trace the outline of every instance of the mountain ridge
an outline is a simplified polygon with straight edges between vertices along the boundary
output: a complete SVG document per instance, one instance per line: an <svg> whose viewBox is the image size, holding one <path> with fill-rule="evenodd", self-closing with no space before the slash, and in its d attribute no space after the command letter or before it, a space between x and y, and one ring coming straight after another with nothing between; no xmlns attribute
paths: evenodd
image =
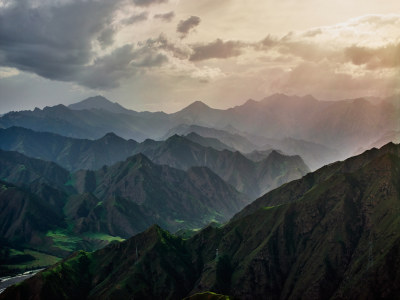
<svg viewBox="0 0 400 300"><path fill-rule="evenodd" d="M7 150L15 150L30 156L55 162L70 171L76 171L80 169L96 170L101 168L105 165L110 166L140 152L143 153L156 163L168 165L185 171L194 166L208 167L215 173L239 190L254 198L259 196L262 192L275 187L283 182L298 178L310 170L301 158L287 156L283 157L279 156L280 164L275 164L270 158L268 164L261 162L269 157L262 158L258 163L245 158L242 154L233 151L225 150L225 145L214 139L209 139L193 135L186 137L175 135L164 141L156 141L148 139L141 143L121 138L113 133L109 133L97 140L77 139L69 138L54 134L37 132L27 129L15 127L11 127L7 129L0 129L0 148ZM261 164L271 175L277 170L282 170L274 176L257 178L261 171ZM209 146L220 147L221 151Z"/></svg>
<svg viewBox="0 0 400 300"><path fill-rule="evenodd" d="M398 184L400 177L400 145L388 144L382 149L369 151L345 161L325 167L324 175L313 185L307 184L308 178L304 177L299 187L308 185L306 194L301 188L290 191L296 200L274 206L263 206L250 213L234 219L221 228L209 226L189 239L182 239L154 226L122 243L114 244L93 253L80 252L55 266L34 276L18 286L7 289L0 299L23 296L32 293L40 300L50 291L50 295L64 294L85 299L125 298L129 297L153 299L180 299L200 292L211 291L243 299L267 298L276 299L394 299L400 292L399 256L400 252L400 233L397 229L400 223L398 212L400 208ZM74 281L78 274L85 279L85 289L80 289L82 282ZM309 176L317 176L319 171ZM274 191L264 196L272 195Z"/></svg>
<svg viewBox="0 0 400 300"><path fill-rule="evenodd" d="M41 131L47 130L67 136L96 139L111 131L124 138L142 141L148 138L157 139L164 136L172 129L182 124L190 125L205 126L217 129L232 127L247 135L257 136L263 139L282 139L290 137L324 145L339 152L340 158L348 157L361 147L365 147L374 142L380 133L400 130L397 120L400 106L396 105L396 97L373 103L363 98L337 101L320 101L311 96L289 96L282 94L276 94L259 101L253 101L228 109L214 109L198 102L172 114L130 111L126 114L116 113L101 109L73 110L64 106L47 107L42 110L11 112L0 117L0 127L22 126ZM233 147L244 152L250 152L258 149L259 145L251 145L252 149L245 150ZM220 140L229 146L233 146L224 141ZM258 139L251 139L254 143Z"/></svg>
<svg viewBox="0 0 400 300"><path fill-rule="evenodd" d="M75 110L100 109L105 110L116 113L129 113L134 111L132 111L127 109L122 106L118 103L116 102L112 102L106 98L102 96L99 95L97 96L90 97L76 103L68 105L68 108Z"/></svg>

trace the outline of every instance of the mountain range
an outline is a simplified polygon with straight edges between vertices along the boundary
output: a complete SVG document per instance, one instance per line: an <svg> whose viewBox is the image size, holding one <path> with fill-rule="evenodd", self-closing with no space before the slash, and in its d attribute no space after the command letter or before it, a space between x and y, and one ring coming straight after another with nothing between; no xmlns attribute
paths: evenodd
<svg viewBox="0 0 400 300"><path fill-rule="evenodd" d="M147 138L158 139L176 134L180 127L196 125L224 131L231 134L231 137L205 136L215 137L228 146L243 152L250 152L256 150L267 150L268 140L282 140L292 138L320 145L329 149L335 154L329 153L309 165L313 170L327 163L350 156L358 149L366 147L378 139L382 132L399 131L398 114L399 107L390 99L374 104L362 98L358 99L335 101L320 101L310 96L299 97L276 94L259 101L249 100L242 105L224 110L210 108L199 100L178 112L170 114L159 112L137 112L127 109L100 96L90 98L69 107L61 105L30 111L10 112L0 118L0 127L7 128L13 126L25 127L38 131L49 131L70 137L94 139L99 139L110 131L126 139L133 139L140 142ZM285 151L270 144L276 150ZM192 131L202 135L199 131ZM233 140L229 141L233 134Z"/></svg>
<svg viewBox="0 0 400 300"><path fill-rule="evenodd" d="M13 249L31 249L60 257L64 257L73 250L82 249L90 250L95 249L115 239L128 238L156 223L174 232L180 229L193 229L200 228L212 222L225 222L234 214L249 203L248 199L207 168L201 167L193 167L186 171L180 170L164 165L155 164L142 154L131 156L124 161L95 171L83 170L71 173L54 163L28 157L19 153L0 150L0 175L1 180L0 203L1 210L0 237L3 244Z"/></svg>
<svg viewBox="0 0 400 300"><path fill-rule="evenodd" d="M89 169L93 170L98 169L105 165L111 165L117 162L125 160L128 157L133 155L138 143L133 140L126 140L112 133L108 133L99 139L95 140L82 139L66 137L61 135L47 132L37 132L30 129L19 127L11 127L6 129L0 129L0 149L11 151L17 151L30 157L36 158L49 161L53 161L69 171L75 171L81 169Z"/></svg>
<svg viewBox="0 0 400 300"><path fill-rule="evenodd" d="M388 142L398 141L400 102L396 97L371 102L364 98L335 101L320 101L309 95L302 97L276 94L259 101L249 100L244 104L228 109L214 109L198 101L175 113L133 111L101 96L92 97L68 106L60 105L29 111L11 112L0 117L0 275L56 264L23 283L8 289L0 298L71 299L117 299L134 298L169 299L209 299L213 298L268 299L393 299L400 293L399 268L399 218L400 146Z"/></svg>
<svg viewBox="0 0 400 300"><path fill-rule="evenodd" d="M189 239L179 238L158 227L154 226L122 243L114 243L93 253L77 252L67 259L16 286L10 288L0 295L0 299L20 299L30 297L37 299L115 299L130 298L179 299L206 291L211 291L243 299L394 299L400 294L400 251L399 213L400 146L390 143L379 149L373 149L355 157L329 165L270 192L245 208L223 227L209 226Z"/></svg>
<svg viewBox="0 0 400 300"><path fill-rule="evenodd" d="M193 132L185 137L175 135L163 141L146 140L140 144L132 140L125 140L112 133L107 134L98 140L93 140L70 138L51 133L37 132L28 129L16 127L12 127L5 129L0 129L0 149L16 151L32 157L55 162L70 171L76 171L80 169L96 170L106 165L111 165L124 160L131 155L142 153L158 164L164 164L187 171L192 167L207 167L241 192L245 193L250 198L255 198L276 187L291 180L299 178L310 170L299 156L288 156L272 151L260 160L255 162L239 153L226 150L219 151L212 147L223 148L222 143L215 139L201 137Z"/></svg>

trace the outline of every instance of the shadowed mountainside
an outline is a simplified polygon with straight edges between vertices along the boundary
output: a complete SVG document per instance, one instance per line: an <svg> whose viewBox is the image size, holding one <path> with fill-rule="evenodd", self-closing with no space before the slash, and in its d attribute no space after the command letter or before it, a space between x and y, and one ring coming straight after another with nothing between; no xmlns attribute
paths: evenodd
<svg viewBox="0 0 400 300"><path fill-rule="evenodd" d="M186 171L195 166L206 166L241 192L245 193L252 198L256 198L265 192L291 180L299 178L310 170L299 156L287 156L271 152L261 160L256 162L249 160L239 153L226 150L219 151L209 146L222 147L219 141L214 139L204 138L193 133L186 137L173 136L165 141L146 140L140 144L132 140L125 140L111 133L97 140L78 139L65 137L52 133L36 132L29 129L14 127L6 129L0 129L0 149L18 151L26 155L55 162L70 171L85 169L93 170L122 161L134 154L143 153L156 163L169 165Z"/></svg>
<svg viewBox="0 0 400 300"><path fill-rule="evenodd" d="M115 239L127 238L156 223L173 232L182 229L198 229L212 222L225 222L234 214L249 203L248 199L207 168L201 167L194 167L186 171L152 163L148 158L141 154L130 157L126 160L109 167L104 167L96 171L81 171L70 173L54 163L30 158L16 152L9 152L0 150L0 176L3 180L0 185L0 239L10 248L24 249L29 248L59 256L64 256L74 250L98 248Z"/></svg>
<svg viewBox="0 0 400 300"><path fill-rule="evenodd" d="M257 205L246 209L222 228L208 227L189 239L178 238L156 226L122 243L113 244L93 253L80 252L47 270L38 274L19 285L6 290L0 299L11 299L29 297L44 299L62 295L60 299L118 299L130 297L152 299L177 299L203 291L212 291L245 299L269 298L275 299L394 299L400 292L400 234L398 230L400 223L400 192L398 186L400 179L400 145L389 144L378 150L374 149L342 162L338 162L269 193L256 201Z"/></svg>
<svg viewBox="0 0 400 300"><path fill-rule="evenodd" d="M54 162L71 171L75 171L81 169L98 169L105 165L111 165L117 162L122 161L135 153L134 151L138 143L132 140L125 140L112 133L109 133L97 140L80 139L65 137L57 134L46 132L37 132L32 130L19 127L11 127L6 129L0 129L0 148L4 150L13 151L17 151L28 156Z"/></svg>

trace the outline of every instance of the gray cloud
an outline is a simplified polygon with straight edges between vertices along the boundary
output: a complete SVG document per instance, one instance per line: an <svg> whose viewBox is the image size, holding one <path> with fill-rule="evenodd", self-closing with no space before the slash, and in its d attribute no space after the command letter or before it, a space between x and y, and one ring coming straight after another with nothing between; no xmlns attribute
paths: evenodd
<svg viewBox="0 0 400 300"><path fill-rule="evenodd" d="M93 55L92 42L98 38L103 45L111 44L114 32L111 27L112 17L117 1L77 1L59 4L32 7L25 1L16 1L12 4L0 9L0 65L7 66L34 73L46 78L60 80L71 80L78 69L91 61Z"/></svg>
<svg viewBox="0 0 400 300"><path fill-rule="evenodd" d="M309 31L305 34L303 34L299 37L295 37L293 33L289 33L280 39L270 35L258 42L250 44L255 50L267 52L271 50L275 50L281 54L288 56L298 57L306 61L320 61L324 59L335 60L340 60L342 55L339 50L334 50L324 46L326 45L310 41L308 38L321 34L317 30Z"/></svg>
<svg viewBox="0 0 400 300"><path fill-rule="evenodd" d="M114 42L115 28L111 27L107 27L101 32L98 38L98 40L102 47L104 48L113 44Z"/></svg>
<svg viewBox="0 0 400 300"><path fill-rule="evenodd" d="M185 20L182 20L178 23L177 28L177 32L180 33L181 33L182 37L183 38L187 36L187 35L190 31L191 30L199 25L201 20L199 17L195 16L192 16Z"/></svg>
<svg viewBox="0 0 400 300"><path fill-rule="evenodd" d="M172 20L175 16L175 15L174 11L170 11L170 12L162 14L155 14L154 17L155 19L159 19L165 22L171 22Z"/></svg>
<svg viewBox="0 0 400 300"><path fill-rule="evenodd" d="M365 65L367 69L389 68L393 68L400 67L400 44L390 44L383 47L374 48L366 47L362 47L354 46L346 48L344 51L346 59L347 59L356 65Z"/></svg>
<svg viewBox="0 0 400 300"><path fill-rule="evenodd" d="M144 48L141 49L134 53L133 58L135 59L132 63L133 66L140 67L144 67L148 68L160 66L167 62L168 61L167 57L163 54L159 53L155 51L148 51L148 49Z"/></svg>
<svg viewBox="0 0 400 300"><path fill-rule="evenodd" d="M121 21L121 23L125 25L129 25L140 22L145 21L148 19L148 12L143 12L141 13L132 15L132 16Z"/></svg>
<svg viewBox="0 0 400 300"><path fill-rule="evenodd" d="M23 71L34 73L42 77L54 80L74 82L90 88L106 89L118 87L120 79L135 75L138 71L160 65L168 61L165 56L154 49L134 48L131 44L119 47L107 55L96 57L92 42L97 41L104 48L112 45L114 41L115 29L112 24L114 13L117 9L118 1L98 0L76 1L42 5L32 7L26 0L16 0L12 5L0 8L0 66L13 67ZM130 17L128 22L139 22L147 17L147 12Z"/></svg>
<svg viewBox="0 0 400 300"><path fill-rule="evenodd" d="M177 45L169 40L164 34L161 34L160 36L154 39L148 39L145 43L146 47L150 49L157 49L166 51L170 53L175 57L182 59L186 59L189 58L192 51L190 50L192 49L187 46L181 45Z"/></svg>
<svg viewBox="0 0 400 300"><path fill-rule="evenodd" d="M275 38L270 35L269 35L259 42L253 44L254 48L257 50L269 50L279 44L279 43L278 39Z"/></svg>
<svg viewBox="0 0 400 300"><path fill-rule="evenodd" d="M167 0L133 0L134 4L138 6L142 6L147 7L154 4L166 3L169 1Z"/></svg>
<svg viewBox="0 0 400 300"><path fill-rule="evenodd" d="M96 89L98 88L103 89L115 88L119 86L118 81L122 78L134 75L136 71L130 64L134 57L132 45L125 45L115 50L110 54L96 59L92 65L80 69L76 76L79 83L85 86Z"/></svg>
<svg viewBox="0 0 400 300"><path fill-rule="evenodd" d="M118 48L108 55L96 59L93 64L80 69L80 70L76 75L80 84L95 89L107 89L119 87L119 81L124 78L130 77L148 68L160 66L168 61L166 56L145 46L140 48L134 49L132 45L125 45Z"/></svg>
<svg viewBox="0 0 400 300"><path fill-rule="evenodd" d="M194 52L190 57L190 61L198 61L210 59L215 58L227 58L231 57L238 56L242 53L241 49L247 45L243 42L237 41L229 41L225 42L220 39L218 39L213 42L203 45L196 45L192 47Z"/></svg>

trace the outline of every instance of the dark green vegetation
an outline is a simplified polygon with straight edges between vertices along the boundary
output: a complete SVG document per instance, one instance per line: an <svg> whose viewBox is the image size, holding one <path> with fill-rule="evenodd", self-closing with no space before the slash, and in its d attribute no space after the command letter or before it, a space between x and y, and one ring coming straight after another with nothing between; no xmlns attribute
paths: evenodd
<svg viewBox="0 0 400 300"><path fill-rule="evenodd" d="M81 252L20 284L5 291L0 299L25 299L31 297L37 299L120 299L134 298L145 299L178 299L206 291L232 295L240 299L396 299L400 293L400 213L400 145L388 144L379 150L373 149L353 158L327 166L296 181L287 184L267 194L245 209L223 227L208 227L186 240L170 234L157 226L153 226L146 231L122 243L115 243L93 253ZM216 259L216 248L220 253Z"/></svg>
<svg viewBox="0 0 400 300"><path fill-rule="evenodd" d="M253 199L278 186L293 179L298 179L310 170L299 156L286 156L275 152L271 152L260 160L255 162L245 157L240 153L226 150L219 151L214 148L224 148L217 139L204 138L196 134L189 134L186 138L175 135L164 141L146 140L139 144L132 140L125 140L111 133L97 140L73 139L50 133L35 132L31 130L17 127L12 127L7 129L0 129L0 148L19 152L29 156L55 162L70 171L85 169L96 170L106 165L110 165L123 160L134 154L143 153L156 163L169 165L186 171L195 166L204 166L209 168L239 191L244 193Z"/></svg>
<svg viewBox="0 0 400 300"><path fill-rule="evenodd" d="M186 172L163 165L157 165L141 154L133 156L122 162L109 167L104 167L97 171L82 171L70 173L54 163L30 158L16 152L0 151L0 196L0 236L3 245L0 259L6 270L20 268L21 265L40 265L42 260L48 262L49 256L28 255L25 250L29 249L50 256L63 257L77 249L92 250L101 247L114 240L120 241L146 229L156 223L173 232L182 229L191 229L200 228L213 221L224 222L248 203L247 199L207 168L193 167Z"/></svg>

